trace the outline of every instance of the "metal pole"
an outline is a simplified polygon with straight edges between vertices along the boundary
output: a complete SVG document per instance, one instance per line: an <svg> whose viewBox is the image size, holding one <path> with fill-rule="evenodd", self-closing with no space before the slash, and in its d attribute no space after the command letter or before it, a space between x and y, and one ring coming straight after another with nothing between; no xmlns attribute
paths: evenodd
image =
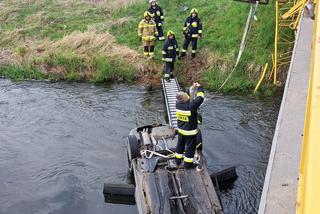
<svg viewBox="0 0 320 214"><path fill-rule="evenodd" d="M266 63L262 74L260 79L257 85L256 84L256 89L255 87L254 92L256 92L260 86L265 76L266 70L267 72L268 64L269 63Z"/></svg>
<svg viewBox="0 0 320 214"><path fill-rule="evenodd" d="M279 25L278 27L279 23L279 3L280 2L276 1L276 15L275 32L275 36L274 53L274 81L273 81L275 85L277 82L277 74L278 58L278 35Z"/></svg>

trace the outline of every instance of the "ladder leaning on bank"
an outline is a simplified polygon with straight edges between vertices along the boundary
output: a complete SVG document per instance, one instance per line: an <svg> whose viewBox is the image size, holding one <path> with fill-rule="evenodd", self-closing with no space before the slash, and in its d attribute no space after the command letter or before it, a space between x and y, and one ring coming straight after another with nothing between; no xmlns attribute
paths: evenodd
<svg viewBox="0 0 320 214"><path fill-rule="evenodd" d="M176 78L171 78L169 81L164 79L161 80L162 82L164 96L166 105L168 118L169 120L169 124L171 128L177 128L177 124L176 109L175 105L176 103L176 93L180 91L180 87L178 82Z"/></svg>

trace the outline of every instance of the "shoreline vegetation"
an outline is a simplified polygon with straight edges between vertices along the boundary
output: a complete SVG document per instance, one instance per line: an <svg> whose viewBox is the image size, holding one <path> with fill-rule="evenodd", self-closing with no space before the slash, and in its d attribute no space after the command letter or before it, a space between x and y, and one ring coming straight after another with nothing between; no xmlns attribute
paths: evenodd
<svg viewBox="0 0 320 214"><path fill-rule="evenodd" d="M137 26L149 6L146 0L59 0L55 1L47 0L5 0L0 3L1 10L0 15L0 76L14 80L42 79L72 81L89 81L94 83L113 82L131 82L148 85L157 85L162 75L162 69L161 56L162 42L157 42L154 60L144 59L137 33ZM165 10L165 22L164 31L173 30L181 47L183 42L182 29L184 21L189 14L190 8L196 7L203 24L203 37L199 42L198 54L193 61L189 55L176 63L176 75L183 84L188 84L194 81L201 81L208 90L216 91L231 71L235 62L242 36L243 30L250 5L233 1L215 0L182 1L178 0L158 0L159 5ZM254 88L265 63L271 64L271 54L273 49L274 33L274 4L272 0L268 6L259 6L257 13L258 21L254 21L247 45L237 69L221 92L236 93L250 91ZM269 92L276 89L270 84L265 83L261 90ZM181 5L188 6L187 10L183 12Z"/></svg>

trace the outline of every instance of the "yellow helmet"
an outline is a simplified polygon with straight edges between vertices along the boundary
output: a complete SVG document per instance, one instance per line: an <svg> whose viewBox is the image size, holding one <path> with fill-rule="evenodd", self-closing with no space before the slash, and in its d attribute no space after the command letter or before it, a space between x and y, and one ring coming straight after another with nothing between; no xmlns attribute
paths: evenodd
<svg viewBox="0 0 320 214"><path fill-rule="evenodd" d="M192 8L194 9L191 9L190 14L194 13L198 14L198 10L196 8Z"/></svg>
<svg viewBox="0 0 320 214"><path fill-rule="evenodd" d="M171 30L170 29L167 33L167 37L169 37L171 35L175 36L175 33Z"/></svg>
<svg viewBox="0 0 320 214"><path fill-rule="evenodd" d="M147 16L151 17L151 13L149 11L145 11L147 12L144 12L144 18L148 17Z"/></svg>

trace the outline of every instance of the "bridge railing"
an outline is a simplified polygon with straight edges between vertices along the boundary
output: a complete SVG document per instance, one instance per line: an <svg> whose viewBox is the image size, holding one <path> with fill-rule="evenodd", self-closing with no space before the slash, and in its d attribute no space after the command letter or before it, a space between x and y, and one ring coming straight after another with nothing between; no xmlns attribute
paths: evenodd
<svg viewBox="0 0 320 214"><path fill-rule="evenodd" d="M296 204L296 213L301 214L316 214L320 213L320 13L320 5L318 0L316 7L313 40L313 48L311 68L306 114L304 133L304 137L302 151L299 180L297 203Z"/></svg>

